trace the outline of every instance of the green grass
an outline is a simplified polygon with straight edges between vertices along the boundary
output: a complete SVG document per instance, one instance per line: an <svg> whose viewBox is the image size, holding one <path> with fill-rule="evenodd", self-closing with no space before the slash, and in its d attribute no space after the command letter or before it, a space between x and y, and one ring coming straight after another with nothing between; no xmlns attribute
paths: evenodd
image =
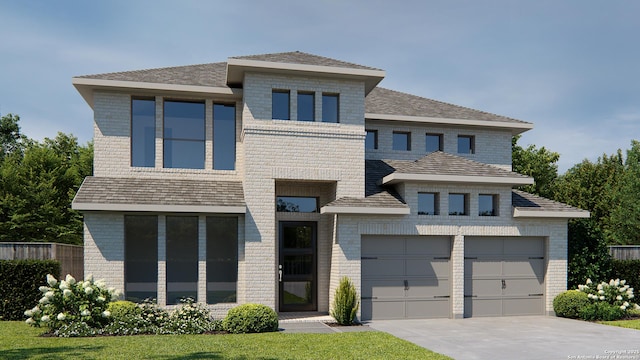
<svg viewBox="0 0 640 360"><path fill-rule="evenodd" d="M449 359L448 357L429 351L411 343L382 332L362 332L323 334L273 333L238 335L176 335L79 338L67 338L39 337L43 330L31 327L22 322L5 322L0 322L0 359L67 359L71 358L90 359L279 359L389 359L393 358L414 359Z"/></svg>
<svg viewBox="0 0 640 360"><path fill-rule="evenodd" d="M603 324L621 327L633 329L640 330L640 319L635 319L637 320L626 320L608 321L604 321L598 322Z"/></svg>

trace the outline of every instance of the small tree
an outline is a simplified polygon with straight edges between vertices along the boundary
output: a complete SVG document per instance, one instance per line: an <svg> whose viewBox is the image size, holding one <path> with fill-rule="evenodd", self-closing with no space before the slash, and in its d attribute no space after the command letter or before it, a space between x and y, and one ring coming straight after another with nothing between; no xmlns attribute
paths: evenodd
<svg viewBox="0 0 640 360"><path fill-rule="evenodd" d="M341 325L353 325L359 306L359 301L355 286L348 277L344 276L341 280L339 285L336 291L331 312L331 316Z"/></svg>

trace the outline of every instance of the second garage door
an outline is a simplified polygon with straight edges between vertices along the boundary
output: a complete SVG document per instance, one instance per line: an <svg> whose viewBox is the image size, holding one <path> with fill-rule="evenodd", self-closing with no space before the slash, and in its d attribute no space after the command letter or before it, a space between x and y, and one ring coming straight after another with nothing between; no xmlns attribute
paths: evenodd
<svg viewBox="0 0 640 360"><path fill-rule="evenodd" d="M450 317L450 265L451 243L450 238L430 236L363 236L361 249L362 291L362 320L383 319L427 318Z"/></svg>
<svg viewBox="0 0 640 360"><path fill-rule="evenodd" d="M465 302L464 307L465 317L478 316L544 315L544 277L545 263L543 238L519 237L499 238L469 237L465 240Z"/></svg>

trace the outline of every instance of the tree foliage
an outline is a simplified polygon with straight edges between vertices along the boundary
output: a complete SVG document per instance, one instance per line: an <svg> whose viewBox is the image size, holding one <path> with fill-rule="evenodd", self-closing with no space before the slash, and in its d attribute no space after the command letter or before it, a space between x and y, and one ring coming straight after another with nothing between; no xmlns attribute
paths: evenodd
<svg viewBox="0 0 640 360"><path fill-rule="evenodd" d="M2 137L2 149L7 149L0 163L0 241L32 241L55 242L82 244L82 219L80 214L71 208L71 203L84 177L92 174L93 150L92 143L85 146L78 145L77 138L59 132L54 139L47 138L40 142L28 139L22 135ZM9 123L20 118L9 115L3 118L2 123ZM20 146L10 145L14 143Z"/></svg>
<svg viewBox="0 0 640 360"><path fill-rule="evenodd" d="M527 185L520 188L524 191L546 197L550 197L553 192L553 186L558 176L558 168L557 163L560 157L559 153L547 150L545 147L538 148L534 145L529 145L526 149L517 144L520 138L520 134L512 138L512 163L513 171L533 177L535 182L533 185Z"/></svg>

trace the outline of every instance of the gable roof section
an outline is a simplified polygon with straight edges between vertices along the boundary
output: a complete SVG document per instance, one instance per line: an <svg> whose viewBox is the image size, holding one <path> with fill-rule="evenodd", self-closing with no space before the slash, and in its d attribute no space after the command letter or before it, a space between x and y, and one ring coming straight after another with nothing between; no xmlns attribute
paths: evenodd
<svg viewBox="0 0 640 360"><path fill-rule="evenodd" d="M236 59L251 60L267 62L271 62L295 64L334 67L367 70L383 71L382 69L366 66L317 55L296 51L288 52L274 53L254 55L230 57L230 59Z"/></svg>
<svg viewBox="0 0 640 360"><path fill-rule="evenodd" d="M513 190L512 195L513 217L530 218L586 218L590 217L590 212L558 202L518 190Z"/></svg>
<svg viewBox="0 0 640 360"><path fill-rule="evenodd" d="M337 199L322 207L320 213L343 214L371 214L402 215L409 214L410 210L408 206L394 190L382 187L378 183L381 178L394 170L381 160L365 160L365 198L360 198L346 197Z"/></svg>
<svg viewBox="0 0 640 360"><path fill-rule="evenodd" d="M428 154L417 161L399 160L384 160L394 171L382 177L381 184L388 185L408 181L435 182L463 183L520 185L533 184L533 178L509 171L490 165L474 161L439 151Z"/></svg>
<svg viewBox="0 0 640 360"><path fill-rule="evenodd" d="M447 124L498 127L511 129L514 135L530 129L534 126L527 122L478 110L451 104L426 98L383 88L377 87L368 94L365 100L365 118L372 119L406 121Z"/></svg>
<svg viewBox="0 0 640 360"><path fill-rule="evenodd" d="M161 211L184 212L221 213L246 213L242 182L224 181L204 181L169 179L112 178L108 177L92 177L86 177L72 204L72 208L81 211Z"/></svg>

